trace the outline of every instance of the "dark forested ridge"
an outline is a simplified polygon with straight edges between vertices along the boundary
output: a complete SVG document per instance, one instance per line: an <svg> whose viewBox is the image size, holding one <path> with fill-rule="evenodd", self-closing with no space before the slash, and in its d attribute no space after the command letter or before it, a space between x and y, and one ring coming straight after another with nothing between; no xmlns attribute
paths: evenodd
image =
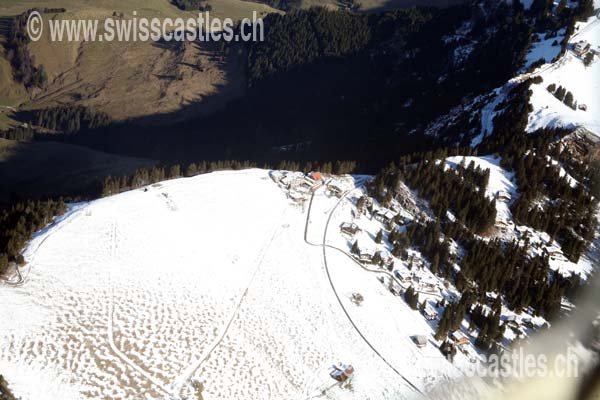
<svg viewBox="0 0 600 400"><path fill-rule="evenodd" d="M162 128L140 128L136 121L116 124L95 131L57 140L67 140L109 152L159 159L168 162L191 162L196 159L253 159L260 162L274 162L283 159L303 162L309 160L354 159L371 171L404 154L433 149L454 141L449 137L446 143L423 134L428 123L469 97L484 93L508 80L518 67L529 42L529 28L523 19L514 18L514 9L501 4L493 7L484 15L475 7L464 5L441 10L416 8L366 15L320 9L296 11L285 16L269 15L265 20L266 42L247 44L246 55L249 87L245 96L228 104L222 111L204 118L171 126L167 132ZM473 44L471 55L458 63L454 56L457 46L463 46L465 40ZM472 25L472 38L449 40L464 23ZM239 51L236 47L226 46L223 51Z"/></svg>

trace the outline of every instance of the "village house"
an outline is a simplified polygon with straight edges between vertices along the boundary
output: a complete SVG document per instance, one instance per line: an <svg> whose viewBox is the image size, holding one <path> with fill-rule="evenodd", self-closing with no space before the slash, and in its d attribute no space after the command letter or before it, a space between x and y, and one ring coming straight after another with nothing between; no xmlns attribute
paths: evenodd
<svg viewBox="0 0 600 400"><path fill-rule="evenodd" d="M370 248L362 247L364 248L359 248L359 252L358 257L360 261L365 262L371 263L375 254L374 250Z"/></svg>
<svg viewBox="0 0 600 400"><path fill-rule="evenodd" d="M499 220L495 221L495 227L501 231L502 232L507 232L510 226L510 224L506 221L502 220Z"/></svg>
<svg viewBox="0 0 600 400"><path fill-rule="evenodd" d="M525 317L527 318L523 318L522 323L523 321L523 325L529 329L534 329L535 326L534 325L530 317Z"/></svg>
<svg viewBox="0 0 600 400"><path fill-rule="evenodd" d="M505 323L505 325L513 329L518 329L520 326L519 321L518 321L516 316L514 315L511 315L507 316L504 323Z"/></svg>
<svg viewBox="0 0 600 400"><path fill-rule="evenodd" d="M452 332L451 337L455 343L455 344L460 346L461 345L469 344L470 343L468 338L463 332L459 331L456 331Z"/></svg>
<svg viewBox="0 0 600 400"><path fill-rule="evenodd" d="M375 219L382 223L389 224L393 222L395 215L394 213L387 209L380 209L376 211L374 215Z"/></svg>
<svg viewBox="0 0 600 400"><path fill-rule="evenodd" d="M423 314L426 319L431 321L436 320L438 316L437 312L433 306L427 302L424 311L423 309Z"/></svg>
<svg viewBox="0 0 600 400"><path fill-rule="evenodd" d="M341 197L343 193L343 190L335 183L329 183L327 186L326 192L329 196L330 195L338 197Z"/></svg>
<svg viewBox="0 0 600 400"><path fill-rule="evenodd" d="M556 246L551 246L553 247L545 247L544 250L548 255L550 257L553 259L558 258L563 256L562 250Z"/></svg>
<svg viewBox="0 0 600 400"><path fill-rule="evenodd" d="M279 183L284 176L282 172L280 171L270 171L269 175L270 177L275 183Z"/></svg>
<svg viewBox="0 0 600 400"><path fill-rule="evenodd" d="M503 202L508 202L510 201L512 197L511 196L507 191L502 191L502 190L497 192L496 197L497 200Z"/></svg>
<svg viewBox="0 0 600 400"><path fill-rule="evenodd" d="M319 187L323 184L322 180L322 176L320 172L316 171L317 172L312 172L308 174L304 177L304 182L311 190Z"/></svg>
<svg viewBox="0 0 600 400"><path fill-rule="evenodd" d="M428 341L426 336L424 335L416 335L412 338L417 347L422 348L426 346Z"/></svg>
<svg viewBox="0 0 600 400"><path fill-rule="evenodd" d="M394 275L400 282L405 283L410 283L410 282L412 278L411 274L408 271L404 270L395 270L394 273Z"/></svg>
<svg viewBox="0 0 600 400"><path fill-rule="evenodd" d="M579 56L584 56L589 50L591 46L590 45L587 41L581 40L574 45L573 51Z"/></svg>
<svg viewBox="0 0 600 400"><path fill-rule="evenodd" d="M361 231L357 224L348 222L342 223L342 224L340 228L341 232L352 237L354 236Z"/></svg>
<svg viewBox="0 0 600 400"><path fill-rule="evenodd" d="M421 287L425 290L429 290L429 291L437 289L438 285L438 282L433 279L426 277L420 280Z"/></svg>
<svg viewBox="0 0 600 400"><path fill-rule="evenodd" d="M298 204L303 204L306 200L306 199L302 193L293 192L289 192L288 195L289 198L293 201Z"/></svg>
<svg viewBox="0 0 600 400"><path fill-rule="evenodd" d="M397 214L394 218L394 220L398 225L402 226L407 224L413 220L407 216L401 214Z"/></svg>
<svg viewBox="0 0 600 400"><path fill-rule="evenodd" d="M298 186L302 185L305 182L302 174L298 175L297 173L287 173L281 180L280 178L280 183L287 189L293 189Z"/></svg>
<svg viewBox="0 0 600 400"><path fill-rule="evenodd" d="M393 258L391 254L386 250L381 250L377 252L377 253L382 263L387 266L393 263Z"/></svg>

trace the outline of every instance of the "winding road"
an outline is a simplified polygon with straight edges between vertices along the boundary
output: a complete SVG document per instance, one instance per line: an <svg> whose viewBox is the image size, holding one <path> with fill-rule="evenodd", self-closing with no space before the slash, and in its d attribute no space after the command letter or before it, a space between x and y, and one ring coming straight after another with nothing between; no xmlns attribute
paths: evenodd
<svg viewBox="0 0 600 400"><path fill-rule="evenodd" d="M323 261L328 280L335 296L343 311L353 328L370 349L397 375L414 391L425 398L424 393L412 382L400 372L373 346L353 320L344 305L339 294L336 289L331 277L327 261L327 248L341 252L350 258L363 269L369 272L387 275L399 283L393 275L386 271L379 270L375 271L368 268L357 262L353 257L343 250L334 246L326 244L328 230L331 219L337 208L346 198L352 190L344 192L334 207L330 210L323 234L323 239L321 244L315 244L308 241L307 234L315 191L312 192L307 215L304 234L304 240L307 244L312 246L321 247L323 252Z"/></svg>

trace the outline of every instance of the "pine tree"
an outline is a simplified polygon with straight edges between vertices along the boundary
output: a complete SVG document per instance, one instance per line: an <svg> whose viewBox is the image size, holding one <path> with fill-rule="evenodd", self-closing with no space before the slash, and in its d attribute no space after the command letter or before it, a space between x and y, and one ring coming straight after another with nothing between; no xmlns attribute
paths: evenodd
<svg viewBox="0 0 600 400"><path fill-rule="evenodd" d="M0 254L0 274L4 273L6 270L8 266L8 258L6 254Z"/></svg>
<svg viewBox="0 0 600 400"><path fill-rule="evenodd" d="M186 175L187 177L191 177L197 175L198 173L198 168L196 164L194 163L190 163L192 164L189 164L186 170Z"/></svg>
<svg viewBox="0 0 600 400"><path fill-rule="evenodd" d="M355 241L352 246L351 251L352 254L358 255L359 253L359 248L358 241Z"/></svg>
<svg viewBox="0 0 600 400"><path fill-rule="evenodd" d="M380 244L382 242L383 238L383 230L379 230L379 231L376 236L375 241L376 243Z"/></svg>

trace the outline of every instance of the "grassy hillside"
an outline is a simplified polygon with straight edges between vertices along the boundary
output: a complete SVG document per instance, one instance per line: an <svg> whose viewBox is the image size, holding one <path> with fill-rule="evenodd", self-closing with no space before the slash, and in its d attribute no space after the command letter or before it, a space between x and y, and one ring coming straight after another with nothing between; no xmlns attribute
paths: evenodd
<svg viewBox="0 0 600 400"><path fill-rule="evenodd" d="M61 104L79 104L93 107L105 112L113 119L120 120L158 114L172 113L185 107L197 113L208 113L233 97L239 96L244 85L244 76L235 53L225 59L217 52L215 46L207 43L179 45L174 43L165 46L150 42L145 43L93 42L50 42L47 28L39 41L28 45L38 64L42 64L48 75L48 84L43 88L27 93L22 86L12 80L10 66L4 55L0 58L0 105L17 106L21 109L36 109ZM135 10L139 17L192 17L196 13L180 11L167 0L134 0L126 2L115 0L45 0L7 0L0 3L0 16L16 15L31 7L64 7L68 12L60 14L46 14L43 18L80 19L102 19L110 16L116 11L124 14L126 19ZM276 11L266 5L238 0L208 0L213 9L210 14L215 17L238 19L249 16L255 11L262 15ZM202 68L197 67L198 58L202 59ZM175 114L179 117L184 117L188 114Z"/></svg>

